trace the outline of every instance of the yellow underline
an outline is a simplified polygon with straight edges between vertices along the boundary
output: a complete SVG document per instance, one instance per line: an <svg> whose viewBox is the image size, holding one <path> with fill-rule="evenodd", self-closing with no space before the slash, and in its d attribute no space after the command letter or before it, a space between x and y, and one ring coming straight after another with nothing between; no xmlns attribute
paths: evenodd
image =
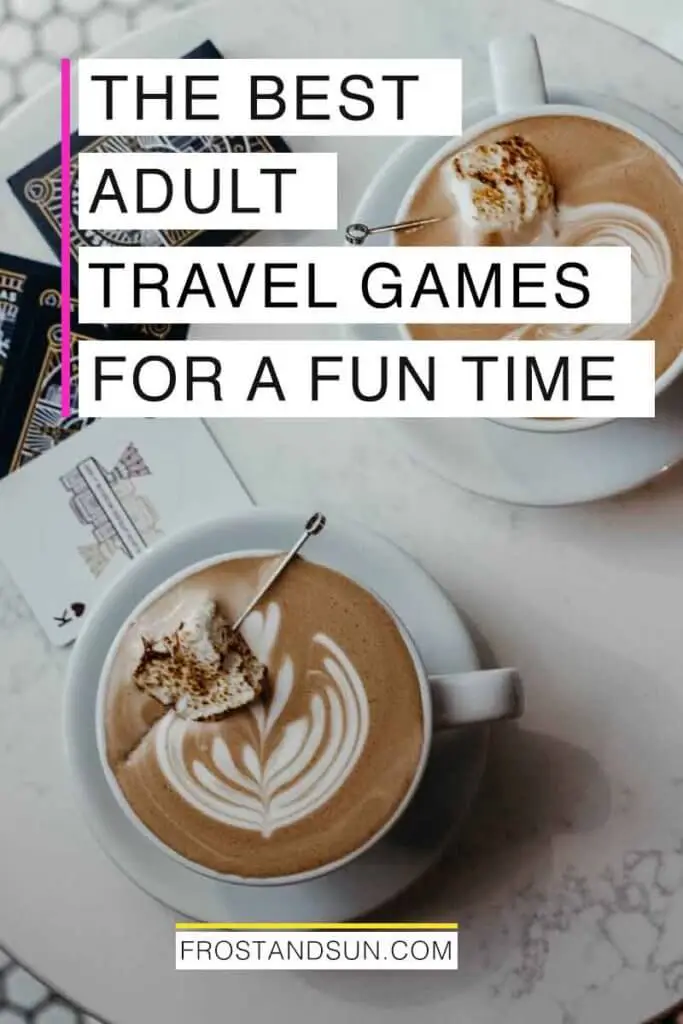
<svg viewBox="0 0 683 1024"><path fill-rule="evenodd" d="M264 922L252 923L184 923L176 923L176 931L216 931L221 930L238 931L242 930L315 931L321 930L378 931L384 930L389 931L407 930L420 931L452 931L458 929L458 925L454 923L389 923L367 924L337 923L325 923L321 924Z"/></svg>

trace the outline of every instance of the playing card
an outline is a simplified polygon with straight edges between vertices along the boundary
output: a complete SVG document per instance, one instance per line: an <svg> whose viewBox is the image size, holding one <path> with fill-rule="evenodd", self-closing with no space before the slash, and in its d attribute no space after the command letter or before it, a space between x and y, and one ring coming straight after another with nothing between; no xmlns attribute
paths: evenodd
<svg viewBox="0 0 683 1024"><path fill-rule="evenodd" d="M105 337L126 340L184 340L188 332L188 326L180 324L159 324L145 325L141 324L123 325L84 325L80 323L78 312L78 302L75 286L71 287L71 329L89 337ZM42 269L41 287L37 299L38 306L61 311L61 278L59 268L51 265L41 264L34 261L24 261L33 263L34 267Z"/></svg>
<svg viewBox="0 0 683 1024"><path fill-rule="evenodd" d="M31 417L41 402L41 390L45 385L44 377L49 378L51 368L48 356L50 332L59 329L60 289L59 269L55 266L6 254L0 254L0 478L21 462L20 451L25 429L29 430ZM103 327L81 332L93 337L111 337ZM58 377L59 355L58 346L52 346L57 365ZM72 324L77 321L76 306L74 302Z"/></svg>
<svg viewBox="0 0 683 1024"><path fill-rule="evenodd" d="M92 603L121 571L161 538L181 528L219 516L239 513L251 507L250 499L205 426L198 420L169 419L102 420L0 483L0 556L53 644L64 647L75 639Z"/></svg>
<svg viewBox="0 0 683 1024"><path fill-rule="evenodd" d="M38 303L31 321L22 328L21 345L16 345L8 358L1 386L3 401L0 423L0 478L24 466L91 422L80 418L76 412L78 405L78 344L84 338L110 338L106 327L93 325L89 327L76 326L76 302L72 314L71 357L71 402L72 414L64 418L61 409L61 316L57 294L53 302Z"/></svg>
<svg viewBox="0 0 683 1024"><path fill-rule="evenodd" d="M61 287L59 267L0 254L0 478L20 467L92 421L80 419L75 412L66 419L61 416ZM79 324L77 297L71 296L72 409L77 409L78 375L77 355L79 341L84 338L97 338L131 340L185 338L188 329L181 325L141 325L108 327L104 325ZM6 324L1 320L3 303L6 311ZM3 274L6 287L2 291Z"/></svg>
<svg viewBox="0 0 683 1024"><path fill-rule="evenodd" d="M78 153L83 152L247 152L290 151L283 139L257 136L203 137L152 136L148 137L81 137L74 132L71 142L71 235L72 279L77 281L77 252L81 245L137 246L141 244L185 245L239 245L254 233L250 231L182 231L166 230L154 234L157 239L147 237L151 233L131 230L112 230L82 229L78 227ZM60 251L61 225L61 183L60 146L56 145L10 177L8 181L14 194L58 256ZM222 54L209 41L185 56L193 58L221 58Z"/></svg>

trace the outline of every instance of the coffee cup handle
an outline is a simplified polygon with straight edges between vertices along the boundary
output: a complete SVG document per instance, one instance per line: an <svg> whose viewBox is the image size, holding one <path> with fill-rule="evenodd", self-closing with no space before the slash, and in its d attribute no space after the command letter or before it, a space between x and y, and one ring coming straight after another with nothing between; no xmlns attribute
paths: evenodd
<svg viewBox="0 0 683 1024"><path fill-rule="evenodd" d="M547 103L548 99L541 61L536 37L531 34L520 34L502 37L492 40L489 46L489 59L493 84L495 106L498 113L518 113Z"/></svg>
<svg viewBox="0 0 683 1024"><path fill-rule="evenodd" d="M519 718L524 711L524 696L523 685L518 672L511 668L502 668L429 676L429 683L432 695L433 726L436 731L464 725Z"/></svg>

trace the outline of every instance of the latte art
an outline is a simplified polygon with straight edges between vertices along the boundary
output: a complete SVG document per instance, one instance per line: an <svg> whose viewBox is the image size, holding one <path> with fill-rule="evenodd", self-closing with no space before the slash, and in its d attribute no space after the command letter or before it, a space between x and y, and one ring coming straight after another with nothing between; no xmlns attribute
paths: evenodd
<svg viewBox="0 0 683 1024"><path fill-rule="evenodd" d="M648 324L658 312L672 280L672 253L666 234L658 222L642 210L630 205L604 202L577 207L560 207L551 228L548 221L531 245L583 246L603 246L622 245L631 247L632 281L632 321L630 325L581 325L571 324L549 325L526 325L518 327L503 336L510 339L541 340L545 339L612 340L631 338Z"/></svg>
<svg viewBox="0 0 683 1024"><path fill-rule="evenodd" d="M629 131L586 115L542 113L497 126L469 141L469 150L491 147L512 136L520 136L540 153L554 186L555 209L541 210L535 220L511 230L509 224L484 243L497 245L630 246L632 254L631 325L594 325L464 324L409 324L409 333L416 339L493 341L500 338L533 340L556 339L596 340L639 339L655 340L655 374L659 378L683 352L683 301L678 284L683 276L683 183L676 168L652 146ZM452 191L444 180L444 169L466 151L462 148L449 154L427 174L404 212L405 218L444 217L418 231L397 233L394 240L400 245L472 245L470 224L454 208Z"/></svg>
<svg viewBox="0 0 683 1024"><path fill-rule="evenodd" d="M189 724L169 715L156 730L155 751L166 781L197 811L233 827L261 832L264 837L313 813L339 790L356 764L366 742L369 725L369 706L362 680L340 646L320 632L312 637L312 644L320 649L320 668L308 670L317 679L306 714L282 724L282 717L294 686L294 667L292 657L286 653L273 679L269 706L253 705L248 710L253 724L253 740L232 745L221 735L213 736L207 760L187 760L184 750ZM262 662L269 662L280 627L281 613L278 604L270 603L265 614L252 613L245 622L244 633L249 645Z"/></svg>
<svg viewBox="0 0 683 1024"><path fill-rule="evenodd" d="M295 559L243 624L241 637L268 672L259 698L215 720L197 721L174 714L134 681L143 637L164 635L193 609L212 601L226 622L234 622L281 556L276 554L234 556L178 582L136 616L118 645L106 685L103 709L107 759L116 793L140 823L169 849L194 864L226 876L247 879L286 878L339 862L365 846L392 819L416 779L426 738L421 683L412 656L396 623L381 603L352 580L323 566Z"/></svg>

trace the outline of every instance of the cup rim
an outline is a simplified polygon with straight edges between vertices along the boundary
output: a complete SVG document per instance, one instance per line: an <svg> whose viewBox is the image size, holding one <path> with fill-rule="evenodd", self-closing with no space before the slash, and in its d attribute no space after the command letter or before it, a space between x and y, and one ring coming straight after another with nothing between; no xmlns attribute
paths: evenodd
<svg viewBox="0 0 683 1024"><path fill-rule="evenodd" d="M173 587L195 574L216 565L242 557L278 555L283 552L269 548L252 548L228 552L194 562L159 584L134 607L120 627L109 649L98 678L95 706L95 728L97 752L104 776L119 806L133 826L163 853L190 870L217 881L250 886L273 887L310 881L341 869L369 850L385 836L405 812L423 778L431 748L433 736L433 711L427 672L414 640L404 623L390 605L374 591L347 574L334 569L373 597L389 615L412 659L421 699L422 723L422 742L419 760L409 786L393 813L363 844L342 857L309 870L277 876L243 876L211 869L181 854L166 843L147 826L130 805L120 787L106 754L105 703L112 666L124 635L135 619Z"/></svg>
<svg viewBox="0 0 683 1024"><path fill-rule="evenodd" d="M461 136L453 137L436 152L412 180L402 199L395 217L396 224L406 219L409 206L428 175L448 154L457 150L479 135L500 125L527 118L549 116L566 116L581 117L607 124L626 132L647 146L663 159L677 176L683 189L683 161L676 156L662 143L640 127L624 119L593 107L575 104L549 102L524 109L497 112L469 127ZM571 433L605 426L616 421L612 417L594 418L580 417L563 420L539 420L526 417L488 417L489 422L521 431L550 435ZM659 396L683 371L683 348L671 363L655 380L655 397ZM398 328L403 340L413 340L405 324L399 324ZM395 245L395 234L391 233L391 244Z"/></svg>

